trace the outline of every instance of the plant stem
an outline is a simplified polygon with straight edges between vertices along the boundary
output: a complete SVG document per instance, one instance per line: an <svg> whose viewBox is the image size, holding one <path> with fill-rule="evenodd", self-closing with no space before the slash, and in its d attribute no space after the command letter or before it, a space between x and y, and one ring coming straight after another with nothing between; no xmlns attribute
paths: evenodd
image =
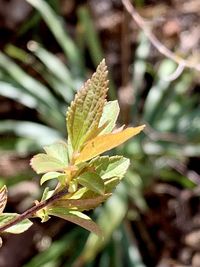
<svg viewBox="0 0 200 267"><path fill-rule="evenodd" d="M6 224L0 227L0 232L2 232L9 228L10 227L20 222L33 216L36 212L49 205L53 203L68 193L68 189L66 188L64 188L64 189L56 193L51 197L50 198L43 201L27 210L12 220L10 221Z"/></svg>

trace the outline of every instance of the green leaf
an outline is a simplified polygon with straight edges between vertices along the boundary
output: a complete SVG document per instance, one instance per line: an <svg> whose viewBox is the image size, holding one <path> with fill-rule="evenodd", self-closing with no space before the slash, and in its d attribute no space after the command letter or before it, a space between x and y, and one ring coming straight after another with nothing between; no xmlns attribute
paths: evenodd
<svg viewBox="0 0 200 267"><path fill-rule="evenodd" d="M58 142L51 145L44 147L44 149L47 154L42 153L35 156L31 159L31 165L34 170L39 174L39 173L43 173L57 171L61 171L67 167L68 165L68 158L67 145L63 142Z"/></svg>
<svg viewBox="0 0 200 267"><path fill-rule="evenodd" d="M24 90L18 87L18 86L4 81L0 81L0 95L14 100L30 108L34 109L38 108L38 100L31 95L30 95L26 92L22 91Z"/></svg>
<svg viewBox="0 0 200 267"><path fill-rule="evenodd" d="M79 151L84 143L94 136L98 129L99 122L102 115L103 110L106 96L108 88L107 71L107 67L104 59L98 66L96 71L93 75L91 79L88 80L80 91L78 92L67 113L67 128L69 137L72 147L74 151Z"/></svg>
<svg viewBox="0 0 200 267"><path fill-rule="evenodd" d="M110 179L106 181L105 182L105 193L112 193L113 191L120 182L120 179L117 177L115 177Z"/></svg>
<svg viewBox="0 0 200 267"><path fill-rule="evenodd" d="M63 176L67 177L68 176L61 174L63 173L55 172L49 172L45 174L41 177L40 183L41 185L45 182L52 179L58 178L58 180L60 176L64 177Z"/></svg>
<svg viewBox="0 0 200 267"><path fill-rule="evenodd" d="M5 135L9 133L13 134L16 136L22 137L23 139L27 138L33 140L38 146L42 146L47 144L48 143L54 142L60 138L61 138L61 134L58 131L46 126L41 124L28 121L24 121L20 120L16 121L17 120L1 120L0 129L0 134L4 134ZM0 89L0 96L1 94L1 87Z"/></svg>
<svg viewBox="0 0 200 267"><path fill-rule="evenodd" d="M88 52L89 52L94 65L97 66L102 58L104 54L101 45L102 41L101 43L99 36L98 35L98 31L95 26L94 23L89 7L85 6L81 6L78 10L78 16L80 20L80 24L82 29L82 35L83 33L85 43L88 48Z"/></svg>
<svg viewBox="0 0 200 267"><path fill-rule="evenodd" d="M8 57L0 51L0 65L2 69L3 69L15 80L24 88L24 91L27 91L30 95L34 95L36 99L38 99L44 104L48 106L52 106L52 107L56 108L58 103L57 102L56 98L54 98L49 89L37 80L28 75L27 72L24 71L15 63Z"/></svg>
<svg viewBox="0 0 200 267"><path fill-rule="evenodd" d="M81 60L79 52L75 44L72 40L68 35L66 31L65 27L63 27L63 22L61 19L55 12L48 4L46 1L42 0L25 0L37 9L48 26L58 43L59 43L70 62L72 67L79 66L79 69L81 64Z"/></svg>
<svg viewBox="0 0 200 267"><path fill-rule="evenodd" d="M36 217L39 217L41 219L41 223L47 222L50 218L49 214L48 216L47 208L44 208L36 212Z"/></svg>
<svg viewBox="0 0 200 267"><path fill-rule="evenodd" d="M58 207L54 208L50 208L48 211L49 215L51 215L59 217L74 223L96 234L97 235L101 235L101 231L99 227L95 222L91 220L91 218L84 214L78 211L70 210L67 209L62 207Z"/></svg>
<svg viewBox="0 0 200 267"><path fill-rule="evenodd" d="M99 128L107 122L108 122L108 124L102 132L101 130L101 134L110 133L114 128L116 124L117 119L119 114L120 108L119 110L119 105L117 100L113 101L110 101L106 103L103 109L103 113L99 123Z"/></svg>
<svg viewBox="0 0 200 267"><path fill-rule="evenodd" d="M56 171L61 171L67 166L55 158L41 153L36 155L31 159L31 163L30 163L32 167L38 174L47 172Z"/></svg>
<svg viewBox="0 0 200 267"><path fill-rule="evenodd" d="M43 63L53 76L54 76L60 81L67 87L65 90L59 90L58 88L58 91L63 97L66 101L70 101L73 96L73 91L75 91L75 83L73 78L69 70L65 64L53 53L50 52L44 48L38 43L34 41L30 41L28 45L28 49L32 51Z"/></svg>
<svg viewBox="0 0 200 267"><path fill-rule="evenodd" d="M45 207L41 209L36 212L36 217L39 217L40 218L42 223L47 221L51 218L48 216L47 207ZM46 187L43 192L41 200L41 202L46 200L50 198L52 196L55 191L56 190L49 190L49 187ZM36 203L39 203L37 200Z"/></svg>
<svg viewBox="0 0 200 267"><path fill-rule="evenodd" d="M73 198L67 199L62 199L55 202L52 206L55 207L63 207L70 209L75 208L79 211L82 211L94 209L106 200L111 196L111 194L107 194L101 195L95 194L91 191L88 190L87 193L83 194L81 199L71 199Z"/></svg>
<svg viewBox="0 0 200 267"><path fill-rule="evenodd" d="M32 222L28 219L26 219L5 230L5 232L16 234L19 234L24 232L30 228L32 224ZM0 226L2 226L4 225L18 216L19 216L18 214L14 213L4 213L0 215Z"/></svg>
<svg viewBox="0 0 200 267"><path fill-rule="evenodd" d="M48 155L53 157L57 159L61 162L66 165L68 165L68 157L67 144L64 142L60 142L62 141L58 142L52 144L48 146L45 146L44 149L47 154Z"/></svg>
<svg viewBox="0 0 200 267"><path fill-rule="evenodd" d="M72 194L68 194L61 198L63 200L68 199L66 200L71 199L77 200L75 199L81 199L88 190L87 188L83 187L79 189L75 192L70 193Z"/></svg>
<svg viewBox="0 0 200 267"><path fill-rule="evenodd" d="M7 187L4 185L0 190L0 214L3 212L7 203Z"/></svg>
<svg viewBox="0 0 200 267"><path fill-rule="evenodd" d="M86 187L91 190L99 194L104 194L104 189L105 191L104 184L104 183L102 179L99 175L94 172L86 172L82 174L77 178L77 179L79 183L80 184L85 187Z"/></svg>
<svg viewBox="0 0 200 267"><path fill-rule="evenodd" d="M103 157L98 157L94 159L89 163L89 167L91 167L95 168L95 172L96 172L100 175L102 179L108 179L114 177L118 177L116 178L122 179L126 172L129 166L130 162L130 160L124 157L120 156L114 156L110 157L106 156L101 156Z"/></svg>
<svg viewBox="0 0 200 267"><path fill-rule="evenodd" d="M46 187L43 192L42 196L41 201L43 201L49 198L53 195L54 191L55 190L49 190L49 187Z"/></svg>

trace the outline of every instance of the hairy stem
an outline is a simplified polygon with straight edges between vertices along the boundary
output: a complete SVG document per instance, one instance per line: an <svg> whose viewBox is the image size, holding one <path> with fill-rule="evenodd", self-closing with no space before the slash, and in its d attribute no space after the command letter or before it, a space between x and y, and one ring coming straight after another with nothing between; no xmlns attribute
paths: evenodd
<svg viewBox="0 0 200 267"><path fill-rule="evenodd" d="M12 220L10 221L6 224L0 227L0 232L2 232L9 228L10 227L24 220L25 219L31 218L36 212L49 205L53 203L68 193L68 189L66 188L65 188L60 191L56 193L51 197L48 199L43 201L27 210Z"/></svg>

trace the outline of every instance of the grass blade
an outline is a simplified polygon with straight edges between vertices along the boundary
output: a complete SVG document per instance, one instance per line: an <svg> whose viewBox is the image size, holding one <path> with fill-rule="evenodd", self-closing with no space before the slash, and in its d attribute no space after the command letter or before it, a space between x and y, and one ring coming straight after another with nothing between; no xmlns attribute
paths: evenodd
<svg viewBox="0 0 200 267"><path fill-rule="evenodd" d="M74 43L70 37L69 37L64 29L61 19L54 11L45 1L41 0L25 0L29 3L39 11L42 17L46 23L56 39L62 48L64 52L69 59L72 68L76 70L76 72L80 73L81 65L81 61L79 53L79 51Z"/></svg>
<svg viewBox="0 0 200 267"><path fill-rule="evenodd" d="M51 143L57 141L57 140L62 138L62 137L59 132L53 129L38 123L31 122L27 121L23 121L5 120L1 120L0 129L0 134L9 133L7 132L14 133L16 136L28 138L35 140L35 142L40 144L43 145Z"/></svg>
<svg viewBox="0 0 200 267"><path fill-rule="evenodd" d="M50 106L56 106L57 104L55 100L48 89L42 84L27 74L10 59L5 55L1 52L0 53L0 65L2 69L3 69L15 80L32 95L33 95L45 104L45 105Z"/></svg>

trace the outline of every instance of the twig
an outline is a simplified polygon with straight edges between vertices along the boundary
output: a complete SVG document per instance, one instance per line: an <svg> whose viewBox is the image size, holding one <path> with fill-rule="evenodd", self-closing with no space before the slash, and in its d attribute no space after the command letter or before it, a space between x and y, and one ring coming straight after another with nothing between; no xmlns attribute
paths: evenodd
<svg viewBox="0 0 200 267"><path fill-rule="evenodd" d="M64 188L64 189L58 192L54 195L48 199L43 201L27 210L23 213L18 216L14 219L10 221L6 224L0 227L0 232L2 232L14 225L24 220L25 219L31 218L36 212L49 205L53 203L68 193L68 189L66 188Z"/></svg>
<svg viewBox="0 0 200 267"><path fill-rule="evenodd" d="M200 64L196 64L190 61L184 59L178 56L162 44L150 30L147 26L143 18L139 15L134 7L129 0L122 0L122 2L127 11L128 12L139 27L145 34L155 48L162 54L175 62L183 68L187 68L194 69L198 71L200 71Z"/></svg>

